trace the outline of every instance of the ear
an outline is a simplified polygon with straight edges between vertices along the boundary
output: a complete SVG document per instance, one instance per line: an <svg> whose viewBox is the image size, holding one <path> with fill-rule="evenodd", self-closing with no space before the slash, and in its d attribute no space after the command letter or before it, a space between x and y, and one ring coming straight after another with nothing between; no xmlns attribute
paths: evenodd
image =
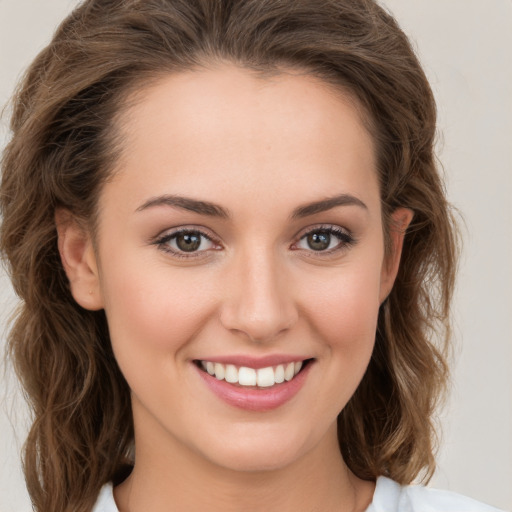
<svg viewBox="0 0 512 512"><path fill-rule="evenodd" d="M55 213L55 220L58 236L58 248L63 266L70 283L71 292L76 302L85 309L92 310L99 310L103 308L103 300L100 287L98 269L95 252L89 232L81 226L75 217L66 209L58 208Z"/></svg>
<svg viewBox="0 0 512 512"><path fill-rule="evenodd" d="M404 238L406 231L413 217L413 211L407 208L397 208L391 215L389 231L389 247L382 266L381 275L380 298L380 303L382 304L391 291L397 275L399 267Z"/></svg>

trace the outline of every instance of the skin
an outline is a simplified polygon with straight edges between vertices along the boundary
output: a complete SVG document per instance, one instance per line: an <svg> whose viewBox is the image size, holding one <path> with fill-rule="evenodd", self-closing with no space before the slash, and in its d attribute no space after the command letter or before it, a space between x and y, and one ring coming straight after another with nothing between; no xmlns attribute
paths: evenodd
<svg viewBox="0 0 512 512"><path fill-rule="evenodd" d="M398 268L403 232L413 216L407 209L397 210L393 216L399 228L391 231L392 253L385 259L381 211L373 143L353 100L310 76L291 71L265 78L231 64L167 76L139 94L136 102L121 116L120 127L126 145L113 179L105 185L100 197L99 227L94 242L64 210L57 213L60 250L76 301L87 309L105 309L116 359L131 388L135 431L136 462L133 474L114 491L120 511L164 510L333 511L364 510L371 501L375 484L357 479L346 466L337 447L336 418L358 386L372 354L379 306L390 292ZM274 410L257 412L240 409L223 402L205 385L192 361L226 355L262 356L271 354L292 354L299 359L315 358L303 387L290 401ZM163 204L148 206L148 201L166 193L214 203L231 213L229 218L214 217ZM162 237L181 227L203 232L213 240L202 239L200 250L180 259L168 249L178 250L175 241L161 242ZM296 208L344 193L362 203L341 205L299 218L290 218ZM305 235L326 226L341 230L343 237L331 236L330 249L314 251Z"/></svg>

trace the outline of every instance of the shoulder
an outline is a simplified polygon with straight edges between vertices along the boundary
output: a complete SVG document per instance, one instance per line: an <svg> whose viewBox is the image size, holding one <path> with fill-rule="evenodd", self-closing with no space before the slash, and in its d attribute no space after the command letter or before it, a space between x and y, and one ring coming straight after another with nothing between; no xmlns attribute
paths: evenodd
<svg viewBox="0 0 512 512"><path fill-rule="evenodd" d="M93 512L118 512L113 495L113 487L111 483L106 483L102 488L99 494L96 502L92 511Z"/></svg>
<svg viewBox="0 0 512 512"><path fill-rule="evenodd" d="M385 477L378 477L373 501L366 512L388 512L392 510L396 512L500 512L498 509L481 503L470 498L448 491L433 489L418 485L411 485L403 486Z"/></svg>

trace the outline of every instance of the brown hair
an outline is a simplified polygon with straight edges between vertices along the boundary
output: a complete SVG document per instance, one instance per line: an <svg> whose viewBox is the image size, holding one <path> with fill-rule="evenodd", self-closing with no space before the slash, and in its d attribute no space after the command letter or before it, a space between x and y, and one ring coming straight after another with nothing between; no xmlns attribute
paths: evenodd
<svg viewBox="0 0 512 512"><path fill-rule="evenodd" d="M389 226L390 213L399 205L414 210L414 218L405 238L402 260L395 286L380 310L374 355L359 388L339 417L339 442L344 459L354 473L365 480L384 475L406 484L422 473L428 478L434 469L432 414L447 380L445 356L449 331L448 316L456 263L456 241L454 227L433 152L436 121L435 103L429 85L409 42L392 17L371 0L86 0L63 22L48 47L41 52L28 71L14 99L11 140L4 154L1 193L2 226L0 247L22 306L8 336L10 353L33 410L34 420L25 448L25 477L36 511L89 511L102 484L122 476L133 437L129 390L112 354L105 313L84 310L74 302L59 256L54 215L56 207L67 207L79 220L94 221L97 196L116 159L115 120L129 94L155 76L190 68L219 59L260 71L275 72L284 67L298 67L355 95L369 118L376 146L385 231Z"/></svg>

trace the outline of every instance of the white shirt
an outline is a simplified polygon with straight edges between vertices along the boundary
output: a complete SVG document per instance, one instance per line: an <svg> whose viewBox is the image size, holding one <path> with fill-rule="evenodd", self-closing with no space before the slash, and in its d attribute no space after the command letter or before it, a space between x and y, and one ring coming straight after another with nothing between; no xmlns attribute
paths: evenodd
<svg viewBox="0 0 512 512"><path fill-rule="evenodd" d="M403 486L386 477L381 476L377 479L376 486L372 502L365 512L501 512L497 509L469 498L452 492L433 489L418 485ZM98 499L92 512L119 512L114 501L112 484L107 484L101 489Z"/></svg>

